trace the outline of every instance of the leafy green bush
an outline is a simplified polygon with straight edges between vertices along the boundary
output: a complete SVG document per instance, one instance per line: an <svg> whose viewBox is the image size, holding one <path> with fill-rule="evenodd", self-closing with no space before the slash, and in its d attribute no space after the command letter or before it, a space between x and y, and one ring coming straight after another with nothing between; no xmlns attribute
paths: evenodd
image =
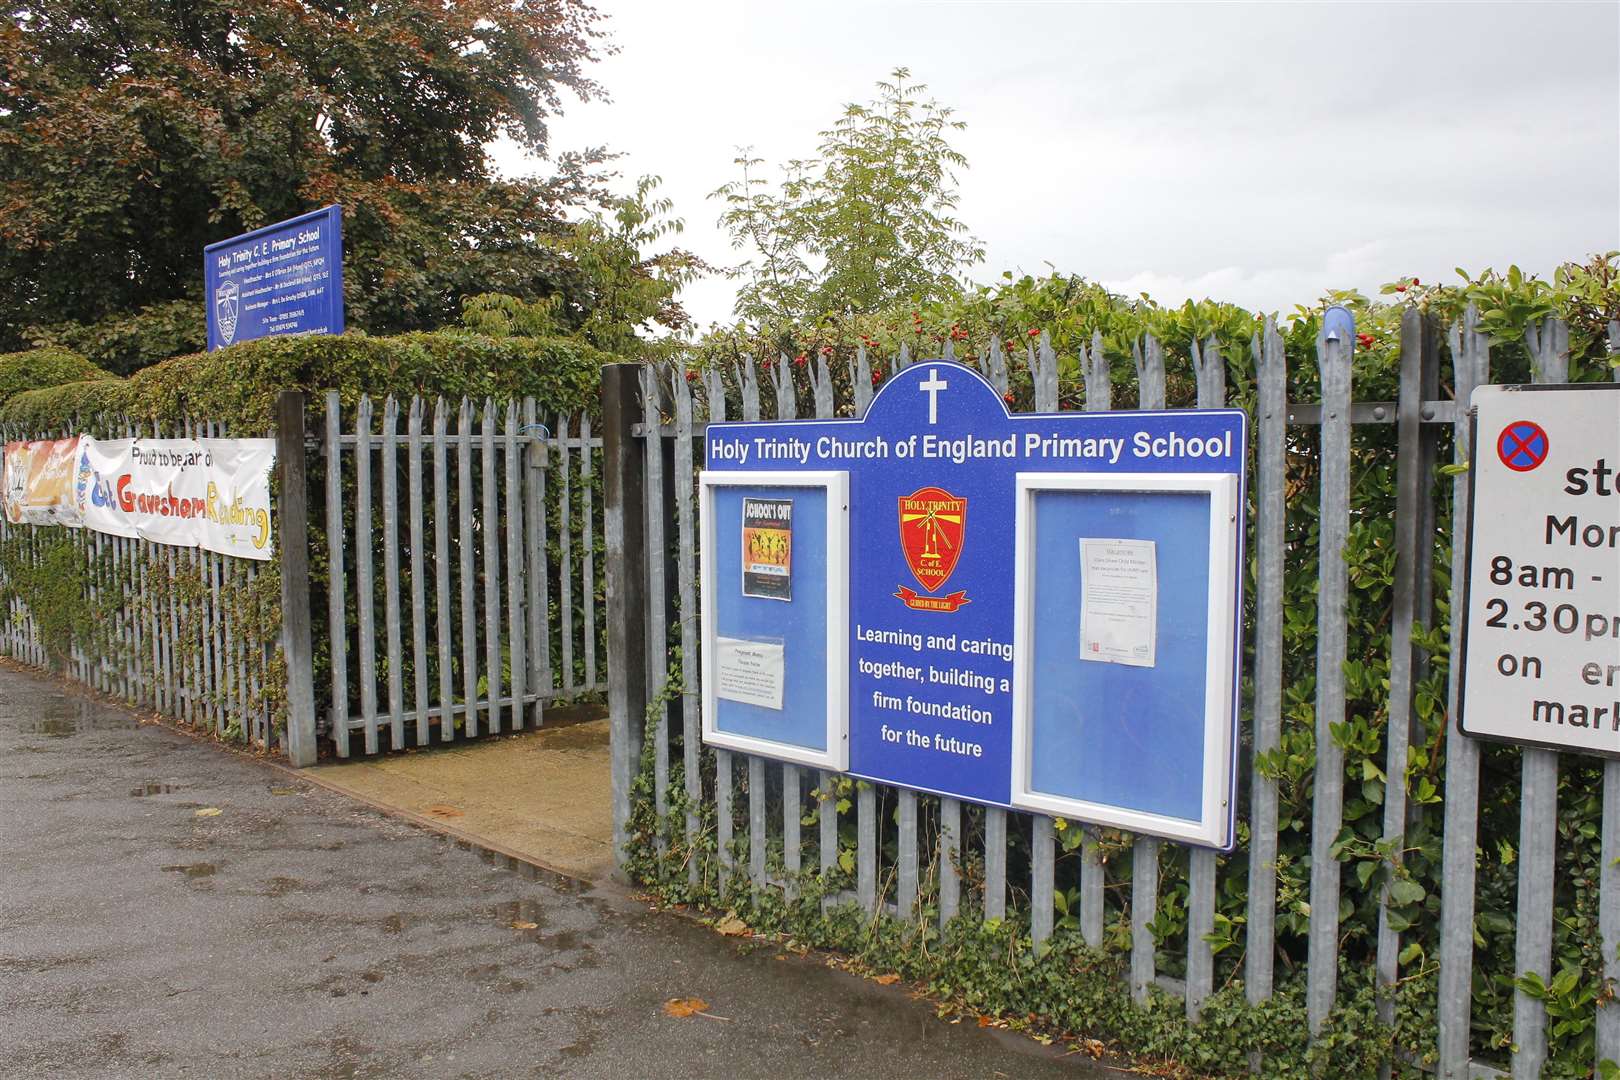
<svg viewBox="0 0 1620 1080"><path fill-rule="evenodd" d="M116 414L168 424L188 419L218 421L241 433L268 431L272 425L276 399L283 389L302 390L314 397L329 389L339 390L345 409L353 408L363 393L379 399L389 394L481 398L535 396L544 411L575 411L595 404L600 366L612 358L572 338L554 337L496 339L466 332L434 332L375 338L357 334L260 339L217 351L176 357L140 371L127 380L82 381L22 392L0 402L0 422L27 432L51 432L77 417L83 419L90 434ZM69 355L54 349L17 355Z"/></svg>
<svg viewBox="0 0 1620 1080"><path fill-rule="evenodd" d="M138 311L115 314L91 323L66 323L45 327L30 327L26 334L35 344L70 348L89 358L106 370L125 375L172 357L202 350L207 346L205 308L201 299L196 297L145 306Z"/></svg>
<svg viewBox="0 0 1620 1080"><path fill-rule="evenodd" d="M60 348L42 348L15 353L0 355L0 404L21 392L89 380L109 381L115 378L79 354Z"/></svg>

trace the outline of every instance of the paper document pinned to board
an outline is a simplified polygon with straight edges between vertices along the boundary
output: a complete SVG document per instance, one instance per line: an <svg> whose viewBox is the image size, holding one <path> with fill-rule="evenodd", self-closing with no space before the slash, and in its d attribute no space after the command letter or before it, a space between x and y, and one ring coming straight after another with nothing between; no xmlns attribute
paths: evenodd
<svg viewBox="0 0 1620 1080"><path fill-rule="evenodd" d="M778 710L782 709L785 665L783 644L717 636L714 669L717 698Z"/></svg>
<svg viewBox="0 0 1620 1080"><path fill-rule="evenodd" d="M1157 597L1156 544L1150 540L1081 538L1080 659L1145 667L1155 666Z"/></svg>

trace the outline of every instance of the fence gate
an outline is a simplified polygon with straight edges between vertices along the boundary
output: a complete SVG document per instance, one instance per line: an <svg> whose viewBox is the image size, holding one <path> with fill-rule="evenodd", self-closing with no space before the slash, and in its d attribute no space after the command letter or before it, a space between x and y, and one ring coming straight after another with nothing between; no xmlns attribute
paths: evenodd
<svg viewBox="0 0 1620 1080"><path fill-rule="evenodd" d="M310 503L324 486L324 515L311 521L314 623L326 628L327 656L315 649L316 685L330 684L325 726L340 757L363 754L539 726L547 703L606 691L602 620L596 616L603 586L600 438L592 435L590 416L541 416L533 399L479 402L388 398L378 406L364 396L347 417L335 390L325 397L318 475L309 476Z"/></svg>

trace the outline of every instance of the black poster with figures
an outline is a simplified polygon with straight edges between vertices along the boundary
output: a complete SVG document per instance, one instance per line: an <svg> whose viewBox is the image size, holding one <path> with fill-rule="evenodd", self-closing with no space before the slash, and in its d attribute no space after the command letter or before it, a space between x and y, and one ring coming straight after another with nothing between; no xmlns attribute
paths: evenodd
<svg viewBox="0 0 1620 1080"><path fill-rule="evenodd" d="M743 595L785 601L791 600L792 499L746 498L743 505L742 532Z"/></svg>

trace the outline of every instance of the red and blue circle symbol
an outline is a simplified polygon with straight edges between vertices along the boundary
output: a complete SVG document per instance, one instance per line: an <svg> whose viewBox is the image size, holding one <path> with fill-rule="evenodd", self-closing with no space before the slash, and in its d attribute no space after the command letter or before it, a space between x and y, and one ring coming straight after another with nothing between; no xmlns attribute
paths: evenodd
<svg viewBox="0 0 1620 1080"><path fill-rule="evenodd" d="M1540 425L1532 421L1520 420L1507 425L1498 438L1497 451L1500 459L1509 469L1518 472L1528 472L1540 466L1547 458L1550 448L1549 436Z"/></svg>

